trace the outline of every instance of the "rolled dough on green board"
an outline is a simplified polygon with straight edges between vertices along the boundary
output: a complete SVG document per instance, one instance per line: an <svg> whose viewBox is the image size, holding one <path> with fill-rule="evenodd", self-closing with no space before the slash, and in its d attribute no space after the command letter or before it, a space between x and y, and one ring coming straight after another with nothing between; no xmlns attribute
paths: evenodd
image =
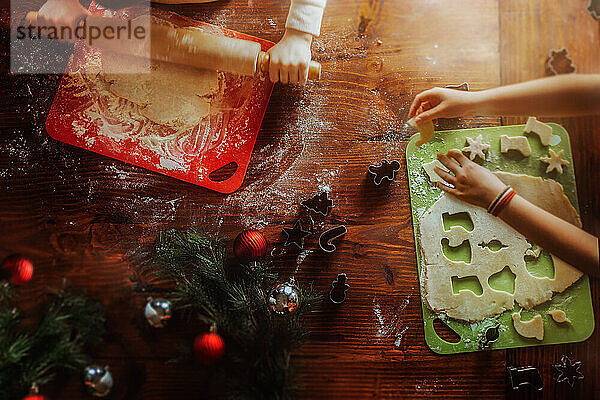
<svg viewBox="0 0 600 400"><path fill-rule="evenodd" d="M515 301L524 308L530 308L550 300L554 293L563 291L580 278L582 273L556 257L552 256L555 274L553 278L533 276L528 272L524 258L531 246L525 238L499 219L492 216L481 208L469 205L445 193L422 217L419 226L419 237L422 259L421 281L427 306L437 313L443 313L453 318L469 321L477 321L494 316L514 307ZM518 194L549 212L577 226L582 226L577 213L563 192L562 186L555 181L532 176L496 171L497 176L505 183L513 187ZM456 247L468 239L471 248L472 258L470 263L452 261L444 255L441 244L442 238L448 238L450 246ZM494 289L488 283L491 276L501 271L507 265L515 276L514 294ZM445 232L442 217L443 213L455 214L467 212L475 226L471 232L460 226L454 226ZM479 296L465 289L454 295L451 281L454 276L461 278L476 276L484 292ZM495 251L479 244L500 241L505 247Z"/></svg>

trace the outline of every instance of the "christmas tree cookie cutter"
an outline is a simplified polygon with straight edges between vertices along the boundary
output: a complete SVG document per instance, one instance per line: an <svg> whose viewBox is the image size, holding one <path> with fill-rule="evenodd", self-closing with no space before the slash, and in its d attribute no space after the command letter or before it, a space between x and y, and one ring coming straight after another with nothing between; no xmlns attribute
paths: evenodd
<svg viewBox="0 0 600 400"><path fill-rule="evenodd" d="M386 159L382 159L379 164L373 164L368 168L368 172L373 175L373 181L376 186L380 186L385 179L390 182L394 180L397 173L400 169L400 163L396 160L391 161L391 162Z"/></svg>
<svg viewBox="0 0 600 400"><path fill-rule="evenodd" d="M558 50L551 50L549 54L546 64L548 72L552 75L567 74L576 72L576 68L573 64L573 62L566 47Z"/></svg>
<svg viewBox="0 0 600 400"><path fill-rule="evenodd" d="M302 201L301 205L305 207L307 210L312 211L323 216L325 216L330 212L333 207L333 201L329 197L327 192L323 192L316 195L309 199Z"/></svg>

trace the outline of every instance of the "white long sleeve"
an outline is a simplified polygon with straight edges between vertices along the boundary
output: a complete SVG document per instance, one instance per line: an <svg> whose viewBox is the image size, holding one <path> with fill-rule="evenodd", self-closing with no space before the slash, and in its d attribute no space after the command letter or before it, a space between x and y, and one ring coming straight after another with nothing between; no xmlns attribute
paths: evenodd
<svg viewBox="0 0 600 400"><path fill-rule="evenodd" d="M291 4L288 15L285 27L311 34L314 36L319 36L323 14L327 0L291 0Z"/></svg>

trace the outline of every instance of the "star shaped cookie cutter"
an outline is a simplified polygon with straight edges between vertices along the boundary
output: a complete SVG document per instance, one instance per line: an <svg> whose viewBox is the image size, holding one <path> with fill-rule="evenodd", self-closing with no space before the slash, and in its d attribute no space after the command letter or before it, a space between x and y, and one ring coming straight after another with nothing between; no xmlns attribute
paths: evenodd
<svg viewBox="0 0 600 400"><path fill-rule="evenodd" d="M294 245L298 247L299 249L303 249L304 245L304 238L311 233L302 229L302 225L300 221L301 220L297 220L292 228L284 227L283 231L287 236L285 241L284 246Z"/></svg>

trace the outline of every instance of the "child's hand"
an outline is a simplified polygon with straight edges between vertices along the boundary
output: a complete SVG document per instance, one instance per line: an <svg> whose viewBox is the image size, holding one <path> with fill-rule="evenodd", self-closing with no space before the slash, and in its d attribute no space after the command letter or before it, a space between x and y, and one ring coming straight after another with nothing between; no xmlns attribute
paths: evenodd
<svg viewBox="0 0 600 400"><path fill-rule="evenodd" d="M279 42L269 50L270 58L269 72L270 80L275 83L279 81L285 84L290 83L299 83L303 84L307 81L308 75L308 66L311 60L311 52L310 48L312 41L312 35L292 29L287 28L283 37Z"/></svg>
<svg viewBox="0 0 600 400"><path fill-rule="evenodd" d="M62 27L69 27L72 29L71 33L72 41L75 41L75 30L81 21L87 17L89 13L79 2L78 0L48 0L41 8L38 13L37 25L41 27L56 27L59 32ZM63 39L69 39L68 36Z"/></svg>
<svg viewBox="0 0 600 400"><path fill-rule="evenodd" d="M506 186L501 180L487 169L477 164L470 160L458 150L450 150L446 155L439 153L437 157L439 161L451 171L453 175L435 166L435 172L448 183L454 186L453 188L443 184L437 184L444 191L454 195L459 199L471 204L487 209L491 203Z"/></svg>
<svg viewBox="0 0 600 400"><path fill-rule="evenodd" d="M435 88L422 92L416 96L411 106L408 118L415 117L415 121L418 125L426 121L441 118L452 118L467 115L473 112L477 101L477 92L467 92L453 89L441 88ZM417 111L423 103L428 103L429 108L417 115Z"/></svg>

